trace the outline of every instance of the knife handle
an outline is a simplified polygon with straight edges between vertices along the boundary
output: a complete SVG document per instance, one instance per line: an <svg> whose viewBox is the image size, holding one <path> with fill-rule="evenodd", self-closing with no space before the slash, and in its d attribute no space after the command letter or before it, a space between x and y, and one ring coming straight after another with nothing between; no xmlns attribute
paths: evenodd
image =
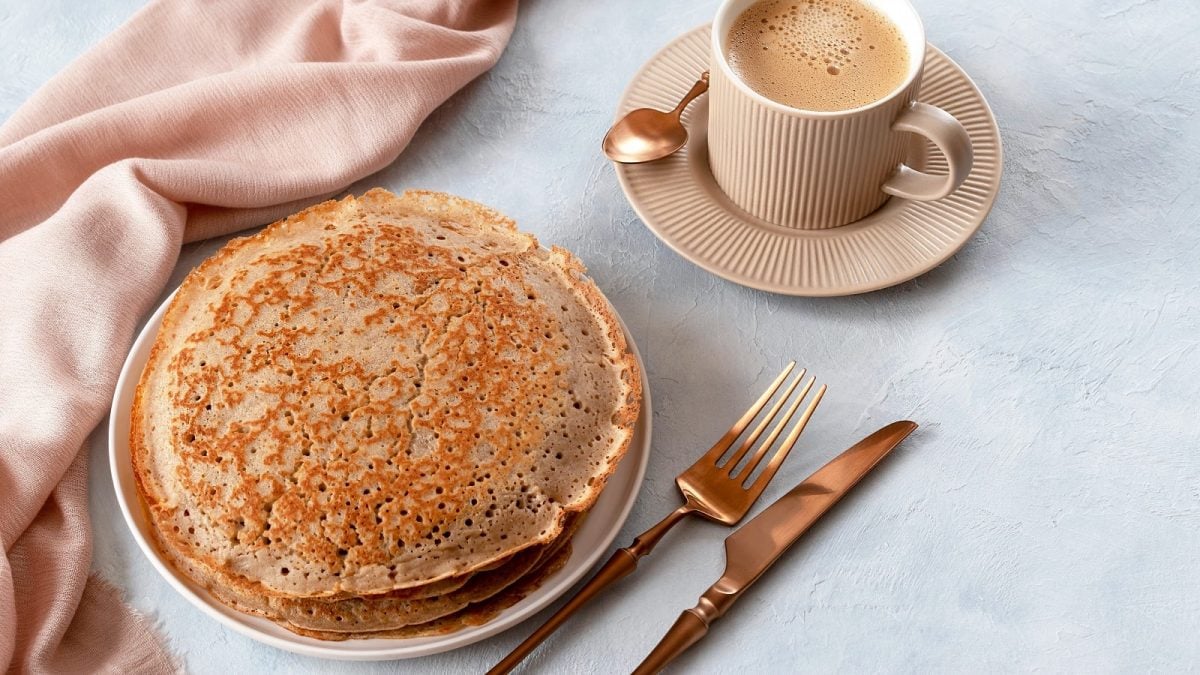
<svg viewBox="0 0 1200 675"><path fill-rule="evenodd" d="M502 675L510 672L530 653L561 626L575 612L606 588L635 570L639 559L648 554L665 534L685 516L692 512L691 505L685 505L673 512L657 524L636 538L632 546L617 550L589 582L548 620L493 668L488 671L488 675Z"/></svg>
<svg viewBox="0 0 1200 675"><path fill-rule="evenodd" d="M729 608L740 596L742 589L722 577L701 596L696 606L684 611L652 651L634 672L634 675L651 675L658 672L705 635L714 621L724 615Z"/></svg>
<svg viewBox="0 0 1200 675"><path fill-rule="evenodd" d="M684 611L652 651L634 671L634 675L653 675L657 673L696 642L708 633L709 624L690 608Z"/></svg>

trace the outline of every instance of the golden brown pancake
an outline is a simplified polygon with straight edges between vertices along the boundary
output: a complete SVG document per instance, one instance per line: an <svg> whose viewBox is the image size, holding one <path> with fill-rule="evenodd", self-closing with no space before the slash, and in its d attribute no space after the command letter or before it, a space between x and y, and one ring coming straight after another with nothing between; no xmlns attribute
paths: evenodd
<svg viewBox="0 0 1200 675"><path fill-rule="evenodd" d="M588 510L628 447L640 403L640 377L612 311L573 255L560 249L546 250L502 215L477 204L440 193L375 191L321 204L229 244L188 276L168 308L137 391L130 432L134 472L152 523L171 557L213 572L212 584L243 580L270 597L343 599L413 588L410 600L433 588L435 596L468 586L472 575L558 539L569 516Z"/></svg>
<svg viewBox="0 0 1200 675"><path fill-rule="evenodd" d="M572 554L571 541L541 566L498 594L479 603L473 604L458 612L427 623L407 626L398 629L368 632L351 633L308 630L300 627L285 625L289 630L301 635L324 640L339 641L349 639L370 639L374 638L395 639L426 637L448 634L470 627L482 625L492 620L502 612L536 591L545 581L563 568Z"/></svg>
<svg viewBox="0 0 1200 675"><path fill-rule="evenodd" d="M332 600L325 598L308 599L275 597L263 594L261 586L241 578L224 578L194 561L172 558L171 563L202 585L220 601L239 610L264 616L290 629L298 628L312 631L358 633L400 629L412 625L426 623L453 614L498 594L541 567L567 545L583 519L574 516L560 537L552 543L527 548L491 570L474 573L457 588L435 594L413 594L429 586L398 590L381 595Z"/></svg>

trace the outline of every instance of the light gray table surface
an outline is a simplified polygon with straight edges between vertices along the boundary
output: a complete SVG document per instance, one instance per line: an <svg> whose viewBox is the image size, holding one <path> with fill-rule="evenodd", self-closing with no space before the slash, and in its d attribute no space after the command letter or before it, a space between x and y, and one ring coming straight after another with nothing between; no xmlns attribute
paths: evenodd
<svg viewBox="0 0 1200 675"><path fill-rule="evenodd" d="M863 296L817 300L782 297L746 289L704 273L661 244L634 215L597 147L621 91L637 68L669 39L709 19L717 1L607 2L528 0L501 63L437 111L394 165L354 187L424 187L457 193L496 206L544 241L575 250L622 315L643 351L654 398L654 447L642 493L619 539L626 541L677 504L673 477L713 440L787 359L796 358L831 385L826 402L766 497L770 501L853 440L893 418L912 418L923 427L776 567L676 668L676 672L1173 672L1200 668L1200 164L1200 5L1194 0L917 0L931 40L965 68L989 99L1003 132L1006 166L997 205L980 232L949 262L909 284ZM92 442L93 565L157 622L190 670L197 672L471 672L485 669L532 629L532 623L453 653L400 663L345 664L300 657L255 643L204 617L162 581L134 545L116 506L102 437ZM538 673L628 672L670 623L721 572L723 527L691 521L681 526L621 589L586 610L529 661ZM2 0L0 9L0 118L9 116L40 84L131 15L138 1ZM174 281L223 242L187 246Z"/></svg>

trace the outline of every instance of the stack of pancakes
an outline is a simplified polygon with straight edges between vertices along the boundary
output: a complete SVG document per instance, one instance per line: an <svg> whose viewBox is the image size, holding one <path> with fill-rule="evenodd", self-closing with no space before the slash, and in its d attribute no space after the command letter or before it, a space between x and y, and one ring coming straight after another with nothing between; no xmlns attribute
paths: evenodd
<svg viewBox="0 0 1200 675"><path fill-rule="evenodd" d="M233 241L189 275L170 304L139 385L132 415L131 448L135 476L162 555L222 602L269 618L296 632L323 639L424 636L482 623L537 588L570 556L570 539L628 447L640 404L640 374L612 312L577 260L565 250L545 250L504 216L472 202L439 193L370 191L362 197L319 204L247 238Z"/></svg>

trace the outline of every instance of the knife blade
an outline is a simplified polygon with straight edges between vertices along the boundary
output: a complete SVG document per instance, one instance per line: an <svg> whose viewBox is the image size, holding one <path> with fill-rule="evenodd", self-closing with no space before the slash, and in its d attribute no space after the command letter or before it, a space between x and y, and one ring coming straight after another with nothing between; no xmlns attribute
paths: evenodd
<svg viewBox="0 0 1200 675"><path fill-rule="evenodd" d="M657 646L635 671L635 675L655 673L705 635L711 623L724 614L729 608L787 549L918 426L911 421L899 421L886 426L863 439L830 461L731 535L725 539L726 569L721 578L702 595L696 607L684 611Z"/></svg>

